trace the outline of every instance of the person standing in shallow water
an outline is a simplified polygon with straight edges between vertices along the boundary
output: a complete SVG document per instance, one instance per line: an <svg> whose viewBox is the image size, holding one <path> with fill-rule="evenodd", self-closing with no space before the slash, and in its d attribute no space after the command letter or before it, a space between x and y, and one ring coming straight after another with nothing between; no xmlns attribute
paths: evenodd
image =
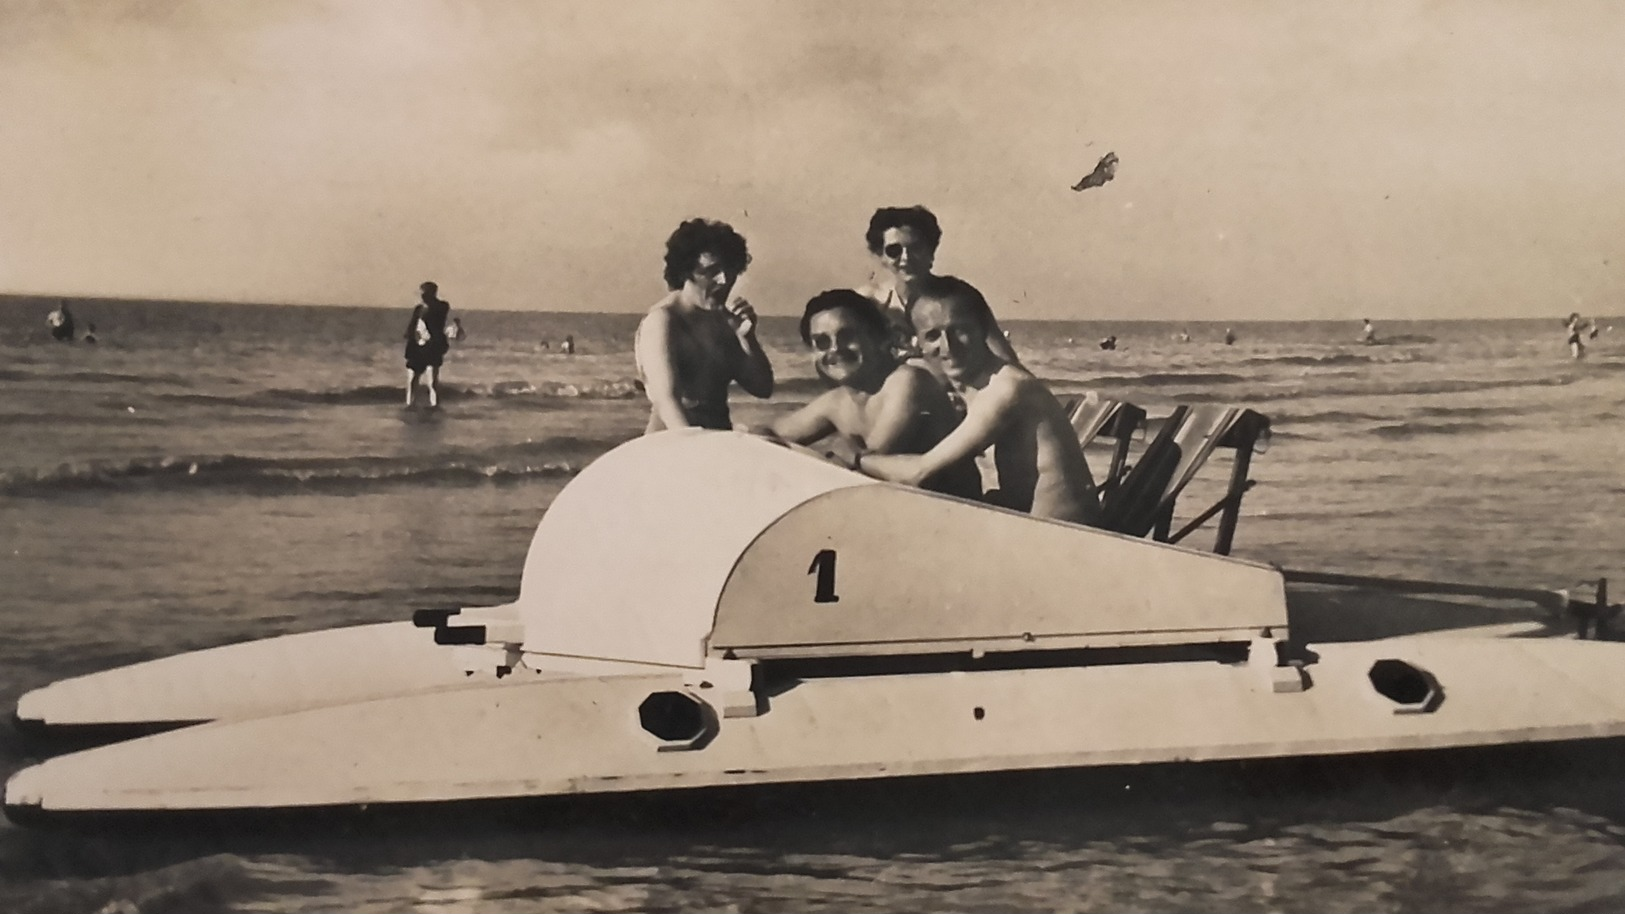
<svg viewBox="0 0 1625 914"><path fill-rule="evenodd" d="M1567 332L1567 343L1572 359L1581 359L1585 353L1585 338L1595 339L1598 334L1598 329L1594 320L1588 322L1582 318L1579 312L1570 314L1565 323L1565 328Z"/></svg>
<svg viewBox="0 0 1625 914"><path fill-rule="evenodd" d="M410 408L414 403L416 389L421 379L426 379L429 407L438 407L438 376L448 349L447 326L450 304L438 297L437 283L429 281L420 285L421 301L415 305L405 335L405 360L408 377L405 394L405 405Z"/></svg>
<svg viewBox="0 0 1625 914"><path fill-rule="evenodd" d="M669 291L649 312L637 329L634 344L636 366L652 408L645 434L669 428L699 427L722 430L732 429L727 392L734 381L758 399L771 396L774 384L773 369L756 335L757 318L752 305L731 293L750 260L745 239L726 223L695 218L682 223L667 240L664 275Z"/></svg>

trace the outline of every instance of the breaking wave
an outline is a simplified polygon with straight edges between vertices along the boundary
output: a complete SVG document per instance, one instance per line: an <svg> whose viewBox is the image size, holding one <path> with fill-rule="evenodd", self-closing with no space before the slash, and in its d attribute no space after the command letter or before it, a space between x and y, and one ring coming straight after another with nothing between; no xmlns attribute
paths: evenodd
<svg viewBox="0 0 1625 914"><path fill-rule="evenodd" d="M1250 379L1230 373L1178 372L1155 372L1142 375L1108 375L1071 383L1080 383L1086 385L1159 387L1186 384L1228 384L1244 382Z"/></svg>
<svg viewBox="0 0 1625 914"><path fill-rule="evenodd" d="M1454 435L1475 433L1502 427L1495 423L1468 420L1452 422L1403 422L1384 425L1373 428L1371 433L1383 438L1401 440L1427 435Z"/></svg>
<svg viewBox="0 0 1625 914"><path fill-rule="evenodd" d="M1465 393L1495 390L1568 386L1575 381L1572 377L1557 376L1540 378L1467 380L1447 379L1432 379L1386 386L1376 385L1350 385L1339 387L1261 391L1251 394L1248 399L1258 401L1289 399L1343 397L1378 397ZM1190 399L1202 399L1199 395Z"/></svg>
<svg viewBox="0 0 1625 914"><path fill-rule="evenodd" d="M1346 410L1328 410L1299 414L1283 412L1275 414L1273 418L1278 423L1288 422L1302 424L1349 424L1379 421L1389 418L1389 416Z"/></svg>
<svg viewBox="0 0 1625 914"><path fill-rule="evenodd" d="M521 482L528 479L569 477L618 442L563 437L478 451L455 451L411 457L382 456L277 458L236 455L170 455L109 461L97 460L66 463L48 470L17 470L0 472L0 494L37 497L86 490L143 490L220 489L270 495L304 491L331 494L355 494L400 485L466 485Z"/></svg>
<svg viewBox="0 0 1625 914"><path fill-rule="evenodd" d="M48 368L38 371L7 369L0 370L0 381L20 381L41 380L56 385L67 383L120 385L125 384L150 384L187 385L192 383L191 379L175 374L148 374L102 371L69 371L59 372Z"/></svg>
<svg viewBox="0 0 1625 914"><path fill-rule="evenodd" d="M277 388L236 395L177 393L159 395L162 399L190 404L273 408L289 408L311 405L374 405L395 403L401 396L400 385L362 385L325 389ZM531 399L624 400L640 396L642 384L634 380L597 381L580 384L548 381L505 380L490 383L468 385L440 384L440 395L444 401L477 400Z"/></svg>
<svg viewBox="0 0 1625 914"><path fill-rule="evenodd" d="M1405 350L1373 354L1342 352L1313 355L1302 354L1252 357L1245 360L1245 364L1265 366L1274 365L1286 365L1316 367L1325 367L1349 365L1389 364L1401 362L1429 361L1427 357L1415 351Z"/></svg>

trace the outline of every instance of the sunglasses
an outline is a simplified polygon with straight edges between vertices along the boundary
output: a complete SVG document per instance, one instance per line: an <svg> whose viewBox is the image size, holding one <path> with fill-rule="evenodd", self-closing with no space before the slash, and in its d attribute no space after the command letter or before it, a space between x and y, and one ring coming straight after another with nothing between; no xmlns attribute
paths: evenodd
<svg viewBox="0 0 1625 914"><path fill-rule="evenodd" d="M905 250L916 256L929 251L928 247L922 244L910 245L906 246L899 243L887 244L882 250L882 254L889 259L895 260L901 257Z"/></svg>

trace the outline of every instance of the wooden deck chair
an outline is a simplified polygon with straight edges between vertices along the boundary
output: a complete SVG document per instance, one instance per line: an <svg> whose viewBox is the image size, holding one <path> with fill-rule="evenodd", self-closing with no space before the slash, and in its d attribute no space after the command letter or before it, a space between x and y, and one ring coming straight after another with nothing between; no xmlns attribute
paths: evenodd
<svg viewBox="0 0 1625 914"><path fill-rule="evenodd" d="M1265 416L1245 408L1219 405L1183 406L1177 407L1119 485L1103 495L1103 527L1135 536L1151 535L1159 541L1178 542L1217 514L1222 513L1214 551L1225 555L1230 551L1242 496L1253 484L1247 476L1253 449L1270 424ZM1169 534L1176 499L1217 446L1234 447L1237 452L1227 493L1216 503L1174 534Z"/></svg>
<svg viewBox="0 0 1625 914"><path fill-rule="evenodd" d="M1068 416L1081 444L1086 447L1100 435L1105 434L1115 439L1110 467L1099 482L1101 492L1108 492L1116 488L1122 480L1130 447L1136 432L1145 422L1146 410L1124 401L1091 396L1077 398L1067 406Z"/></svg>

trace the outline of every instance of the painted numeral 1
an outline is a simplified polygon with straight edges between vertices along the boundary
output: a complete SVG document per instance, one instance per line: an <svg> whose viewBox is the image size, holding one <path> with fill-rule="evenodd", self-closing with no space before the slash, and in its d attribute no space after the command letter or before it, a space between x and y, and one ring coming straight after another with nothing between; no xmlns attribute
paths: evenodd
<svg viewBox="0 0 1625 914"><path fill-rule="evenodd" d="M817 573L814 603L830 603L839 602L839 598L835 592L836 551L832 549L824 549L816 554L808 569L808 574Z"/></svg>

